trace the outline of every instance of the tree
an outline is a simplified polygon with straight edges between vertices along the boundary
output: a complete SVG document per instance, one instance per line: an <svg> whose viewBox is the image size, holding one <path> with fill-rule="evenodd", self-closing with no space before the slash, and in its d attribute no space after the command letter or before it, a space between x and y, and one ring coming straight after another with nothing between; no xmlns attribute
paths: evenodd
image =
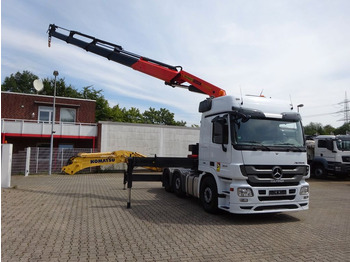
<svg viewBox="0 0 350 262"><path fill-rule="evenodd" d="M139 109L133 107L128 110L125 108L120 108L118 104L112 108L110 107L108 102L104 97L101 90L96 90L91 86L83 87L81 91L66 83L64 78L58 78L56 81L56 96L86 99L96 100L96 116L95 118L96 122L101 121L114 121L121 122L142 123L155 124L170 125L185 126L187 122L181 121L174 121L174 113L172 113L168 110L164 108L158 110L151 108L142 114ZM18 72L15 74L11 74L10 77L6 77L1 86L1 91L6 91L23 93L36 94L37 92L33 86L33 81L39 78L29 71L23 71L22 73ZM44 87L42 91L38 92L42 95L47 95L54 96L55 77L42 79Z"/></svg>
<svg viewBox="0 0 350 262"><path fill-rule="evenodd" d="M70 85L67 85L64 78L59 78L57 79L56 80L56 96L66 97L77 98L82 98L82 95L77 89ZM43 83L44 87L42 91L40 91L41 96L42 95L48 95L53 96L54 94L54 89L55 81L54 77L50 78L47 78L43 79Z"/></svg>
<svg viewBox="0 0 350 262"><path fill-rule="evenodd" d="M124 118L124 122L135 123L143 123L143 117L139 110L140 109L134 108L136 107L131 107L130 109L125 112Z"/></svg>
<svg viewBox="0 0 350 262"><path fill-rule="evenodd" d="M318 123L315 123L311 122L310 124L305 126L304 129L305 136L306 135L329 135L333 134L335 135L339 135L343 134L344 135L350 132L350 123L346 123L342 125L342 126L338 128L334 128L333 126L329 125L327 125L323 127L322 124Z"/></svg>
<svg viewBox="0 0 350 262"><path fill-rule="evenodd" d="M176 121L176 124L174 125L181 126L186 126L186 123L188 122L184 121L180 120L182 121Z"/></svg>
<svg viewBox="0 0 350 262"><path fill-rule="evenodd" d="M150 106L149 110L144 111L143 115L144 123L151 124L158 124L160 122L160 118L159 113L155 108L151 108Z"/></svg>
<svg viewBox="0 0 350 262"><path fill-rule="evenodd" d="M323 127L323 133L326 134L334 134L335 129L334 127L330 125L327 125Z"/></svg>
<svg viewBox="0 0 350 262"><path fill-rule="evenodd" d="M33 84L34 80L38 79L38 76L37 76L32 73L28 71L23 71L22 73L18 72L14 74L12 74L8 77L5 77L4 81L1 86L1 90L4 91L33 94L37 93L37 92L33 86Z"/></svg>
<svg viewBox="0 0 350 262"><path fill-rule="evenodd" d="M157 124L172 125L176 125L176 121L174 119L174 113L172 113L168 110L164 108L160 108L159 113L159 123Z"/></svg>
<svg viewBox="0 0 350 262"><path fill-rule="evenodd" d="M153 124L164 125L168 125L185 126L187 122L181 121L175 121L174 117L174 113L171 113L168 109L162 108L161 107L159 111L154 108L149 108L149 110L147 110L143 113L143 117L144 123Z"/></svg>
<svg viewBox="0 0 350 262"><path fill-rule="evenodd" d="M96 102L96 122L101 121L111 120L111 109L108 102L104 97L102 94L102 90L96 90L91 86L86 86L88 87L83 87L83 91L81 92L82 98L87 99L95 100Z"/></svg>
<svg viewBox="0 0 350 262"><path fill-rule="evenodd" d="M120 108L119 105L114 106L111 110L111 120L117 122L125 122L125 119L126 111L128 111L124 108Z"/></svg>
<svg viewBox="0 0 350 262"><path fill-rule="evenodd" d="M317 123L311 122L310 124L304 127L304 131L305 135L323 135L324 133L323 127L321 123Z"/></svg>
<svg viewBox="0 0 350 262"><path fill-rule="evenodd" d="M336 129L335 129L334 133L335 135L342 134L344 135L350 133L350 123L346 123L344 124L340 127Z"/></svg>

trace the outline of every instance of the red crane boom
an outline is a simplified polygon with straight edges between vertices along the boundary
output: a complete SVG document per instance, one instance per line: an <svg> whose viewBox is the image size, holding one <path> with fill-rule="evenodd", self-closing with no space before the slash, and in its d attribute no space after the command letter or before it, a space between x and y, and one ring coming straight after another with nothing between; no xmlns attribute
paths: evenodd
<svg viewBox="0 0 350 262"><path fill-rule="evenodd" d="M206 81L183 70L181 66L173 66L126 51L121 46L104 41L88 35L62 28L51 23L48 30L49 40L49 48L51 43L51 37L54 37L84 49L85 50L104 57L108 59L132 68L136 70L162 80L168 85L175 87L180 87L188 89L190 91L206 94L212 97L226 96L226 91ZM184 85L184 83L188 83L190 85ZM66 34L62 33L64 32L69 32Z"/></svg>

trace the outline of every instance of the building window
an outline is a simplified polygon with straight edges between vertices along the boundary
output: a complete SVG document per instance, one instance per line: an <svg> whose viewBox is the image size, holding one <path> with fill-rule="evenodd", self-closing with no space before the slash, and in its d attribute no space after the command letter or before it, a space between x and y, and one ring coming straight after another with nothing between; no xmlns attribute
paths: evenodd
<svg viewBox="0 0 350 262"><path fill-rule="evenodd" d="M74 145L72 144L59 144L59 147L57 148L62 149L73 149L74 147Z"/></svg>
<svg viewBox="0 0 350 262"><path fill-rule="evenodd" d="M52 107L40 106L39 108L38 121L41 122L51 122L53 117L53 109Z"/></svg>
<svg viewBox="0 0 350 262"><path fill-rule="evenodd" d="M66 108L61 108L60 111L60 121L63 122L76 122L76 109Z"/></svg>

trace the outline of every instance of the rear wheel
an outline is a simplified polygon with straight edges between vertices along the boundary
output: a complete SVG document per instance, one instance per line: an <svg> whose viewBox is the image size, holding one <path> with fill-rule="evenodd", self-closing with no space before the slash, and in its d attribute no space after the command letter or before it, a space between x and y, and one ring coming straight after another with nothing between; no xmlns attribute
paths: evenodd
<svg viewBox="0 0 350 262"><path fill-rule="evenodd" d="M206 212L211 213L217 213L218 209L218 199L217 186L215 181L213 177L209 176L208 176L204 178L200 188L200 199L203 207Z"/></svg>
<svg viewBox="0 0 350 262"><path fill-rule="evenodd" d="M170 182L170 170L168 169L164 169L163 174L163 185L165 189L165 191L170 192L174 191L173 190L172 186Z"/></svg>
<svg viewBox="0 0 350 262"><path fill-rule="evenodd" d="M186 194L185 193L183 190L181 176L180 172L175 171L173 175L173 181L172 186L173 190L177 196L182 197Z"/></svg>
<svg viewBox="0 0 350 262"><path fill-rule="evenodd" d="M317 178L325 178L327 176L327 172L325 168L324 169L323 165L319 164L315 166L314 169L314 176Z"/></svg>

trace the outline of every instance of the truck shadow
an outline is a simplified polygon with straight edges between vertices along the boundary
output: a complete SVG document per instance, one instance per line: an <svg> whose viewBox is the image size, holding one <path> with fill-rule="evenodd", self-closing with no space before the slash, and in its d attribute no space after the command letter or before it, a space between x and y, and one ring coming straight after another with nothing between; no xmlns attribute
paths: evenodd
<svg viewBox="0 0 350 262"><path fill-rule="evenodd" d="M246 215L232 214L221 210L216 214L209 214L204 211L198 199L191 197L178 198L175 194L167 193L162 187L147 189L147 192L153 196L152 199L131 199L131 208L127 210L127 200L125 191L125 197L87 193L60 192L56 192L41 190L18 188L16 190L29 193L60 197L67 197L73 199L81 199L87 202L87 206L93 209L119 209L119 212L128 212L133 216L138 219L152 223L159 224L182 224L205 225L255 225L264 224L291 223L301 221L296 217L285 213L265 214L256 214ZM97 199L101 201L97 206L95 202L89 202L93 199Z"/></svg>
<svg viewBox="0 0 350 262"><path fill-rule="evenodd" d="M167 193L161 188L154 188L147 191L155 195L156 199L145 202L135 202L129 210L130 213L142 220L153 223L161 224L165 223L178 224L214 225L254 225L265 224L288 223L299 222L300 219L292 215L285 213L253 214L232 214L221 210L216 214L210 214L204 211L198 199L191 197L186 197L180 198L173 194Z"/></svg>
<svg viewBox="0 0 350 262"><path fill-rule="evenodd" d="M331 181L338 182L349 182L350 180L350 175L346 177L337 177L332 175L328 175L328 176L320 178L318 178L312 177L307 180L309 182L327 182Z"/></svg>
<svg viewBox="0 0 350 262"><path fill-rule="evenodd" d="M64 192L55 192L43 190L28 189L20 188L16 186L14 190L23 192L38 194L46 195L50 196L65 197L77 199L87 199L87 198L104 200L115 201L121 201L125 202L125 207L126 205L126 198L112 196L106 195L101 195L93 193L84 193ZM13 189L9 189L12 190L13 190Z"/></svg>

